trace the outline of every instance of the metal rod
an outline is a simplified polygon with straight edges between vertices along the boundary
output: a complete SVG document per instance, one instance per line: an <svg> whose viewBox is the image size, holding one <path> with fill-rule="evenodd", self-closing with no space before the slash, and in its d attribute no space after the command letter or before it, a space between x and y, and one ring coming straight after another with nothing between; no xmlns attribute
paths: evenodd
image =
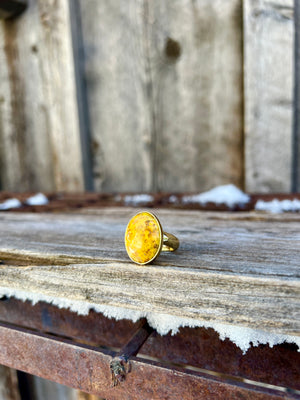
<svg viewBox="0 0 300 400"><path fill-rule="evenodd" d="M110 364L110 368L112 376L112 386L116 386L119 383L125 380L126 376L130 371L130 357L136 356L142 346L154 330L147 323L146 319L142 319L139 326L137 330L126 345L120 350L112 360Z"/></svg>

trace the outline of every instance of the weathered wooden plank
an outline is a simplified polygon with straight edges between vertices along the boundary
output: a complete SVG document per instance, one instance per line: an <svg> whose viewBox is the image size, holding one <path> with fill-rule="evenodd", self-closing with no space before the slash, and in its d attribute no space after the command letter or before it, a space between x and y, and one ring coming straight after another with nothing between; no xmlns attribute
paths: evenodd
<svg viewBox="0 0 300 400"><path fill-rule="evenodd" d="M204 272L224 273L257 277L283 277L283 279L293 279L299 275L299 214L280 215L276 216L256 212L237 214L217 212L158 210L156 212L160 219L165 230L179 237L181 244L176 253L163 253L156 261L157 265L175 265L179 267L199 269ZM129 261L123 241L127 223L136 210L128 208L108 208L104 209L86 211L79 214L34 214L4 213L0 214L0 258L17 260L29 263L56 264L83 263L100 263L104 261Z"/></svg>
<svg viewBox="0 0 300 400"><path fill-rule="evenodd" d="M202 0L191 2L185 0L169 1L137 1L124 4L120 1L109 1L81 0L83 35L85 51L86 76L90 111L94 154L94 179L96 189L121 191L140 190L196 190L209 188L214 185L230 181L238 185L243 185L242 148L242 21L240 0L206 2Z"/></svg>
<svg viewBox="0 0 300 400"><path fill-rule="evenodd" d="M244 41L245 63L245 158L246 190L250 192L291 192L292 162L292 98L293 76L293 38L294 34L293 13L293 0L245 0L244 5Z"/></svg>
<svg viewBox="0 0 300 400"><path fill-rule="evenodd" d="M20 400L20 395L18 385L17 375L16 370L0 365L0 400Z"/></svg>
<svg viewBox="0 0 300 400"><path fill-rule="evenodd" d="M294 0L294 16L295 22L294 51L294 91L293 124L293 173L292 192L300 192L300 1Z"/></svg>
<svg viewBox="0 0 300 400"><path fill-rule="evenodd" d="M39 266L17 267L2 266L0 270L1 288L9 288L9 293L27 293L29 299L44 299L49 302L53 301L57 303L56 299L63 299L66 307L71 306L73 302L91 303L91 308L98 306L99 311L107 310L109 315L109 307L118 307L141 312L141 316L146 315L151 317L151 313L222 323L262 330L278 334L299 335L299 300L300 286L299 281L284 281L280 279L267 279L244 277L234 277L228 274L215 274L186 270L182 271L178 267L164 266L152 266L145 268L126 263L121 263L116 263L75 265L67 266Z"/></svg>
<svg viewBox="0 0 300 400"><path fill-rule="evenodd" d="M178 267L164 266L142 268L128 263L104 263L64 266L38 266L18 267L0 266L1 288L9 288L8 292L17 295L19 291L23 297L27 295L29 299L44 299L58 304L56 299L62 299L60 303L69 308L74 302L91 303L91 308L99 306L98 310L109 314L109 307L118 307L136 311L151 318L151 313L168 315L183 318L190 318L215 323L232 324L236 326L258 329L279 334L292 335L299 335L299 299L300 285L298 281L283 281L279 279L264 279L245 277L233 277L224 273L218 275L195 271L180 270ZM128 314L124 313L124 319ZM160 332L164 330L157 328Z"/></svg>
<svg viewBox="0 0 300 400"><path fill-rule="evenodd" d="M0 104L1 180L2 188L10 190L83 190L83 180L76 95L68 0L62 0L54 2L50 0L30 0L28 10L16 20L0 21L0 55L1 71Z"/></svg>
<svg viewBox="0 0 300 400"><path fill-rule="evenodd" d="M154 266L141 267L129 262L124 248L123 237L130 210L107 209L91 215L34 215L4 214L1 219L1 258L23 257L23 266L0 266L1 286L9 289L8 293L23 292L41 299L62 298L69 302L91 303L100 307L115 307L124 308L149 315L153 313L235 325L290 335L299 335L299 216L291 216L288 222L278 218L276 224L270 219L255 213L235 218L226 213L221 215L211 213L159 211L164 227L178 235L182 243L177 254L162 254ZM41 260L47 264L73 263L65 266L36 266ZM87 264L74 265L78 262Z"/></svg>
<svg viewBox="0 0 300 400"><path fill-rule="evenodd" d="M152 168L151 149L153 143L151 122L149 112L148 88L151 84L149 75L145 67L145 59L143 45L143 20L138 14L142 13L143 1L130 2L97 0L80 0L82 20L83 40L85 55L85 78L87 83L88 97L91 125L94 185L96 190L115 191L152 190Z"/></svg>
<svg viewBox="0 0 300 400"><path fill-rule="evenodd" d="M242 136L243 129L242 50L242 2L238 0L223 1L219 0L210 1L202 0L193 1L181 0L145 1L145 39L148 46L147 61L151 76L151 106L153 117L153 127L155 134L155 157L154 170L156 175L154 190L188 191L209 189L217 185L232 182L238 186L243 186L243 159Z"/></svg>
<svg viewBox="0 0 300 400"><path fill-rule="evenodd" d="M69 1L70 13L70 22L72 34L72 40L74 59L74 70L76 85L78 115L80 131L81 145L81 150L83 169L85 188L88 191L92 191L94 188L92 172L92 153L90 131L90 123L88 106L86 84L84 77L84 53L82 31L80 9L79 0Z"/></svg>

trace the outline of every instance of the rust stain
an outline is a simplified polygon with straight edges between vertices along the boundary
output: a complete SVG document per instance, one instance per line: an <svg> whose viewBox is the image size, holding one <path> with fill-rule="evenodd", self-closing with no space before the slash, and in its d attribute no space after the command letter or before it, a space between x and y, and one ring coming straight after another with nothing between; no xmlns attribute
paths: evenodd
<svg viewBox="0 0 300 400"><path fill-rule="evenodd" d="M189 372L179 368L168 368L158 363L143 361L136 358L131 361L132 369L126 380L117 387L111 388L110 363L113 356L107 352L103 352L96 348L85 346L59 338L52 337L48 335L41 335L34 332L6 325L0 324L0 362L5 365L76 388L80 387L84 391L106 397L112 400L127 399L135 400L146 399L157 400L166 399L183 400L204 399L209 400L226 399L273 400L285 398L296 398L292 393L287 394L274 389L260 388L254 385L235 382L229 379L214 378L202 373Z"/></svg>
<svg viewBox="0 0 300 400"><path fill-rule="evenodd" d="M167 363L179 365L187 365L233 376L300 390L300 355L296 345L288 344L277 345L271 348L267 345L252 347L245 354L233 343L227 339L224 341L220 340L218 333L212 329L198 328L181 328L177 334L161 336L153 332L137 353L131 349L137 349L150 332L140 329L141 321L134 323L128 320L115 321L93 311L86 316L80 316L73 312L40 302L33 306L30 302L24 302L11 298L3 298L0 302L0 320L9 323L53 334L57 336L69 337L78 342L94 346L103 346L107 348L121 348L118 354L126 353L128 358L137 354L153 357ZM132 341L132 332L138 332L139 336ZM129 348L128 343L135 344Z"/></svg>

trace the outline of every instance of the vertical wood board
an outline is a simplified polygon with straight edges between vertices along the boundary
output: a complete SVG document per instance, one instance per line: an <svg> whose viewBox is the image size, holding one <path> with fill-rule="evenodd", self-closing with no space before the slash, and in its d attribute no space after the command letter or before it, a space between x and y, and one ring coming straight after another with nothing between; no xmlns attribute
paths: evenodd
<svg viewBox="0 0 300 400"><path fill-rule="evenodd" d="M293 12L293 0L244 0L244 9L245 93L245 156L246 190L250 192L287 192L291 191L292 163L292 98L293 76L293 37L294 33Z"/></svg>
<svg viewBox="0 0 300 400"><path fill-rule="evenodd" d="M294 111L293 120L293 160L292 191L296 192L300 192L300 3L298 0L294 0L294 17L295 21L294 25L295 29L294 42L294 103L293 113Z"/></svg>
<svg viewBox="0 0 300 400"><path fill-rule="evenodd" d="M155 171L157 175L156 188L160 190L179 191L207 190L217 185L231 182L241 187L243 186L243 166L242 133L243 129L242 68L242 2L238 0L223 1L217 0L209 2L205 0L190 1L186 0L163 0L149 3L149 14L148 18L150 50L150 65L153 91L152 96L156 138Z"/></svg>
<svg viewBox="0 0 300 400"><path fill-rule="evenodd" d="M85 54L85 77L87 85L91 125L94 185L96 190L117 191L152 190L152 165L151 160L152 130L147 93L150 78L145 67L143 44L143 21L138 15L143 5L143 0L125 2L114 0L108 2L104 0L80 0L82 20L83 39Z"/></svg>
<svg viewBox="0 0 300 400"><path fill-rule="evenodd" d="M0 22L0 80L0 111L1 173L2 189L11 190L83 190L83 180L76 93L68 1L30 0L28 10L19 18Z"/></svg>
<svg viewBox="0 0 300 400"><path fill-rule="evenodd" d="M118 0L110 1L80 0L81 6L87 85L94 153L94 178L96 190L167 190L174 191L207 189L217 184L232 182L239 186L243 184L242 117L242 5L240 0L206 2L202 0L151 1L140 0L124 4Z"/></svg>

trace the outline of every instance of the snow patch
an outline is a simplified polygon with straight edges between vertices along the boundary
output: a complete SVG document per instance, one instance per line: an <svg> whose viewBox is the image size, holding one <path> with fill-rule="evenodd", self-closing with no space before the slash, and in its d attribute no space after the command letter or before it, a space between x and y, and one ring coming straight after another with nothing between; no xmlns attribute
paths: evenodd
<svg viewBox="0 0 300 400"><path fill-rule="evenodd" d="M230 209L237 205L243 206L250 201L250 197L239 189L233 184L227 184L229 185L224 185L216 187L206 192L195 195L188 196L184 196L182 199L183 203L187 204L194 203L204 205L208 203L223 204L227 205Z"/></svg>
<svg viewBox="0 0 300 400"><path fill-rule="evenodd" d="M1 203L0 204L0 210L8 210L14 208L19 208L23 205L22 204L17 198L10 198L12 199L7 199L7 200Z"/></svg>
<svg viewBox="0 0 300 400"><path fill-rule="evenodd" d="M37 194L28 198L27 199L24 204L33 206L40 205L45 205L49 203L49 202L46 196L42 193L37 193ZM15 208L19 208L22 206L22 202L16 198L10 198L12 199L8 199L0 204L0 210L7 210Z"/></svg>
<svg viewBox="0 0 300 400"><path fill-rule="evenodd" d="M178 203L179 201L177 196L173 195L172 194L169 198L169 203L174 204Z"/></svg>
<svg viewBox="0 0 300 400"><path fill-rule="evenodd" d="M273 213L275 213L290 212L288 211L295 212L300 211L300 200L295 199L293 200L289 200L287 199L280 201L278 199L274 199L274 200L267 202L266 202L262 200L258 200L255 205L255 210L261 211L265 211Z"/></svg>
<svg viewBox="0 0 300 400"><path fill-rule="evenodd" d="M197 327L212 328L219 334L221 340L229 339L239 347L245 353L251 345L256 346L260 344L269 344L270 347L284 342L295 343L298 347L298 351L300 351L300 337L267 332L260 330L250 328L218 323L211 321L205 321L189 318L184 318L151 312L145 312L107 305L102 305L81 301L62 298L54 298L50 296L29 292L0 287L0 297L14 297L23 301L29 300L34 304L43 301L61 308L65 308L82 315L87 315L91 309L101 313L106 317L118 320L124 319L128 319L135 322L142 318L146 318L150 326L155 329L161 335L167 335L170 331L172 335L176 334L180 327L189 327L193 328Z"/></svg>
<svg viewBox="0 0 300 400"><path fill-rule="evenodd" d="M43 205L47 205L49 202L47 197L42 193L37 193L37 194L28 198L25 202L28 205L34 206Z"/></svg>
<svg viewBox="0 0 300 400"><path fill-rule="evenodd" d="M130 206L135 206L144 205L149 203L153 201L154 199L152 195L144 194L138 194L136 195L127 195L124 197L124 201L125 205Z"/></svg>

